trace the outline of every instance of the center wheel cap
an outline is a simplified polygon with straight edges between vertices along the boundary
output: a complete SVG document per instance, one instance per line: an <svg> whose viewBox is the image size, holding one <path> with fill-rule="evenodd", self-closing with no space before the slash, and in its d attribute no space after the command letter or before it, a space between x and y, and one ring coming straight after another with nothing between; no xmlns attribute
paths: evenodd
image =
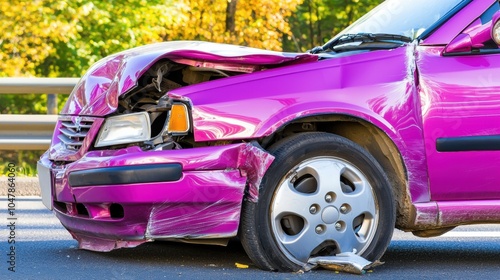
<svg viewBox="0 0 500 280"><path fill-rule="evenodd" d="M321 216L324 223L328 224L332 224L336 222L337 221L339 217L339 213L337 209L333 206L329 206L324 209Z"/></svg>

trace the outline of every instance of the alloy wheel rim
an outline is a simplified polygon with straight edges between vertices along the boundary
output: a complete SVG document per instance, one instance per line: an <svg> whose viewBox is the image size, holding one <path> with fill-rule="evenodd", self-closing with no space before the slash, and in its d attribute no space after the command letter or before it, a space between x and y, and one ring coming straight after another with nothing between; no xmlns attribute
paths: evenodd
<svg viewBox="0 0 500 280"><path fill-rule="evenodd" d="M378 215L379 210L373 188L364 174L352 164L342 159L334 157L316 157L304 161L299 164L281 180L276 190L270 206L270 215L272 232L282 252L292 261L298 264L305 264L310 257L333 255L346 252L363 253L372 241L377 229Z"/></svg>

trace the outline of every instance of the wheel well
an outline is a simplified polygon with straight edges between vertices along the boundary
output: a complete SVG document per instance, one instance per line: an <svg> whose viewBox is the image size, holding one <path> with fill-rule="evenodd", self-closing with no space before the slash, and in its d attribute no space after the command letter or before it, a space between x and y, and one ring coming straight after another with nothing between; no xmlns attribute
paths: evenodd
<svg viewBox="0 0 500 280"><path fill-rule="evenodd" d="M262 146L265 148L277 142L294 134L315 131L319 131L331 133L344 137L356 143L368 151L380 164L386 173L391 183L395 200L396 210L397 215L396 220L396 227L400 229L406 229L410 228L414 217L414 208L411 202L411 198L407 188L407 173L398 149L389 137L381 130L372 124L360 119L348 116L336 115L331 116L316 116L299 119L285 125L269 137L265 138L262 142Z"/></svg>

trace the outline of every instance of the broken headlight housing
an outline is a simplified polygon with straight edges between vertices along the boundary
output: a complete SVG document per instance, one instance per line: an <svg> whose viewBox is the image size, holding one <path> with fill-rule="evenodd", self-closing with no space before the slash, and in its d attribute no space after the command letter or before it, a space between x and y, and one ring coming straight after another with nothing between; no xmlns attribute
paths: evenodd
<svg viewBox="0 0 500 280"><path fill-rule="evenodd" d="M151 138L151 123L149 115L147 112L141 112L137 113L127 114L107 118L99 133L98 137L96 141L95 147L100 147L140 142L148 140Z"/></svg>

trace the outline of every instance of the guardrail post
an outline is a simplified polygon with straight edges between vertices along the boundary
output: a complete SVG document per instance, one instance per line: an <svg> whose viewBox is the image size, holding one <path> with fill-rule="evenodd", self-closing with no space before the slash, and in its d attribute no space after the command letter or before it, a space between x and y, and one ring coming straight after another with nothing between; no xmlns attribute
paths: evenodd
<svg viewBox="0 0 500 280"><path fill-rule="evenodd" d="M53 94L48 94L47 97L47 114L49 114L53 115L57 114L57 95Z"/></svg>

